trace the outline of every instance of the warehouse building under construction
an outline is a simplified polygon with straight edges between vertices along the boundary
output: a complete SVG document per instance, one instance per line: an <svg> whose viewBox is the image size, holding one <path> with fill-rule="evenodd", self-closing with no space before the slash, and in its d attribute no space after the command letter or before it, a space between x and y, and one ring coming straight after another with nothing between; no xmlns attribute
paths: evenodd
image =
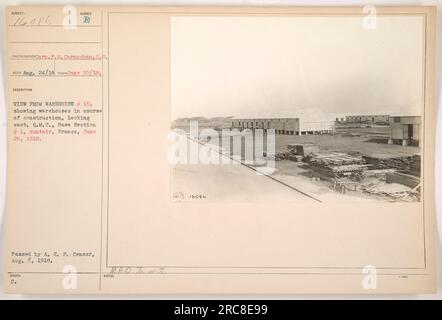
<svg viewBox="0 0 442 320"><path fill-rule="evenodd" d="M301 135L305 134L326 133L330 133L334 131L335 125L335 121L321 121L313 122L301 121L300 118L265 118L261 119L236 119L232 120L232 127L240 130L249 129L253 130L257 129L268 130L275 130L275 134Z"/></svg>
<svg viewBox="0 0 442 320"><path fill-rule="evenodd" d="M404 146L411 145L419 146L420 141L421 121L421 116L395 116L390 118L390 136L388 142L390 144L399 143Z"/></svg>

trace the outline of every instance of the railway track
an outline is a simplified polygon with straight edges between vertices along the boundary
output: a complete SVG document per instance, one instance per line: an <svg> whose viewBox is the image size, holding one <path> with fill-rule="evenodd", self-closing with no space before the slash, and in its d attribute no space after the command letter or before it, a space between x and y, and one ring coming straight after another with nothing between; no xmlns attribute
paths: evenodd
<svg viewBox="0 0 442 320"><path fill-rule="evenodd" d="M258 170L258 169L253 166L236 159L230 155L221 152L217 149L216 148L212 148L206 144L204 144L199 141L188 136L187 137L188 139L197 143L205 147L207 147L211 150L216 152L222 156L230 158L233 162L239 163L240 165L244 166L249 169L259 173L259 174L264 176L300 194L316 202L322 203L322 201L316 197L296 188L282 181L277 179L269 174L267 174Z"/></svg>

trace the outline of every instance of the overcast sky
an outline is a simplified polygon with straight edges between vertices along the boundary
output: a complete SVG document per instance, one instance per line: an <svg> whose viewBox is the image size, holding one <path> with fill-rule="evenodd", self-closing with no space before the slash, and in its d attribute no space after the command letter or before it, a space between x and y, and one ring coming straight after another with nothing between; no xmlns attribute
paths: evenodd
<svg viewBox="0 0 442 320"><path fill-rule="evenodd" d="M421 16L378 17L376 29L368 30L363 28L362 18L356 17L173 17L171 23L171 85L172 119L195 116L231 116L248 118L257 117L308 117L313 120L338 116L361 114L390 114L419 115L422 107L423 61L423 21Z"/></svg>

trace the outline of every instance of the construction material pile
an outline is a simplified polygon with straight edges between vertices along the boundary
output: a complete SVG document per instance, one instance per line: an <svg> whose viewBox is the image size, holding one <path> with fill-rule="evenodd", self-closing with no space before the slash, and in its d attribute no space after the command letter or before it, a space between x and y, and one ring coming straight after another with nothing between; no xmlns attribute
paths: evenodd
<svg viewBox="0 0 442 320"><path fill-rule="evenodd" d="M303 158L308 156L314 152L319 152L319 146L311 143L306 143L304 144L291 144L287 145L288 151L284 152L278 152L274 154L264 154L267 158L273 160L277 161L284 160L289 160L297 162L301 162Z"/></svg>
<svg viewBox="0 0 442 320"><path fill-rule="evenodd" d="M308 160L314 177L326 180L330 180L332 181L344 177L354 181L360 181L363 177L363 172L369 167L361 155L357 153L349 154L351 153L335 152L329 153L313 153L309 155Z"/></svg>
<svg viewBox="0 0 442 320"><path fill-rule="evenodd" d="M367 178L375 178L381 181L386 181L387 178L387 174L391 173L396 172L396 169L375 169L373 170L368 170L363 173L364 177Z"/></svg>
<svg viewBox="0 0 442 320"><path fill-rule="evenodd" d="M288 160L290 156L291 153L289 152L279 152L275 153L264 153L264 157L266 157L266 159L271 160L279 161L284 160Z"/></svg>
<svg viewBox="0 0 442 320"><path fill-rule="evenodd" d="M387 173L386 178L386 182L389 183L396 183L401 184L407 186L411 188L414 188L420 184L420 178L407 174L399 172L390 172L392 173Z"/></svg>
<svg viewBox="0 0 442 320"><path fill-rule="evenodd" d="M306 143L302 144L289 144L287 147L290 153L294 155L298 155L304 157L305 157L313 153L317 153L321 150L320 149L319 145L311 143Z"/></svg>
<svg viewBox="0 0 442 320"><path fill-rule="evenodd" d="M410 169L409 173L415 176L420 177L421 173L421 158L420 154L416 154L412 156L410 160Z"/></svg>
<svg viewBox="0 0 442 320"><path fill-rule="evenodd" d="M372 164L375 168L380 169L394 169L403 172L407 172L416 176L420 176L421 159L420 155L417 154L412 156L388 157L383 158L373 157L367 157L369 156L364 157L367 162L368 163Z"/></svg>
<svg viewBox="0 0 442 320"><path fill-rule="evenodd" d="M399 201L397 200L408 201L414 201L419 199L419 192L405 185L397 183L387 183L383 184L375 184L366 186L362 186L361 189L365 192L375 196L382 200Z"/></svg>

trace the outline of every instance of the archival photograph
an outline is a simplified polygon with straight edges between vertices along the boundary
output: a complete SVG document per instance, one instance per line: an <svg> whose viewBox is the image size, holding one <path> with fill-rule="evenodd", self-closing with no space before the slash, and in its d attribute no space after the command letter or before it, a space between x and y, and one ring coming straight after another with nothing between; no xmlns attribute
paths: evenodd
<svg viewBox="0 0 442 320"><path fill-rule="evenodd" d="M422 16L251 16L195 16L171 17L171 130L168 138L170 143L168 159L172 166L171 183L171 198L175 201L255 202L260 201L306 201L311 202L356 201L421 202L421 184L424 113L424 22Z"/></svg>

